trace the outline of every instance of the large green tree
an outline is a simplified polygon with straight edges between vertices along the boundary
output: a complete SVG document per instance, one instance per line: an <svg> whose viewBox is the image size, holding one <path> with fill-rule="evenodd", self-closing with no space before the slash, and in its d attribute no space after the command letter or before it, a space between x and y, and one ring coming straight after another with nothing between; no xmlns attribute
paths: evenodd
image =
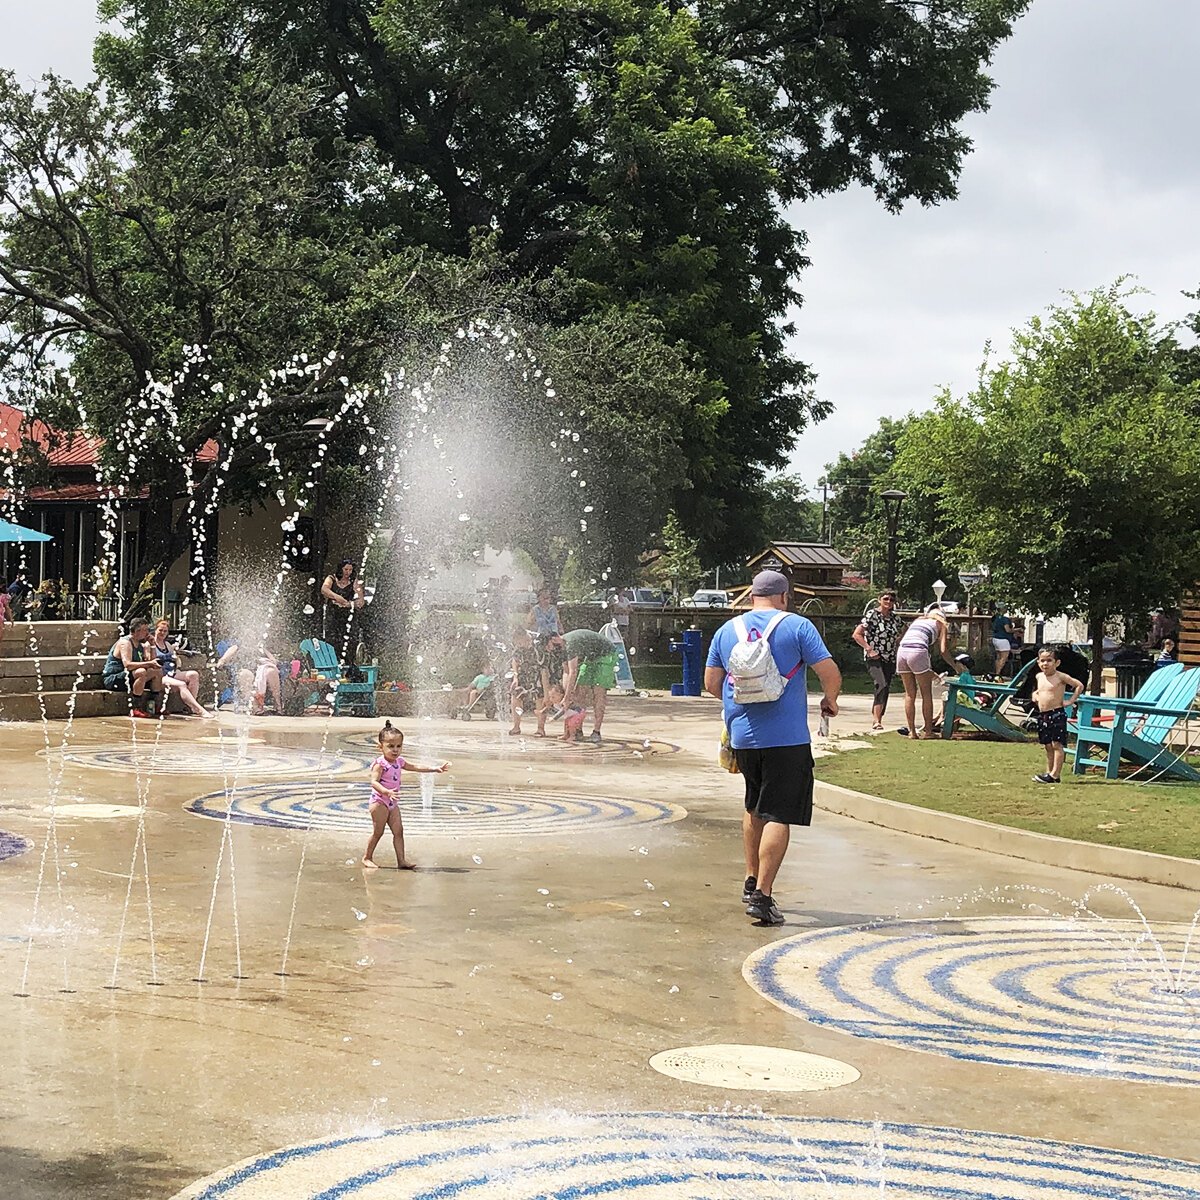
<svg viewBox="0 0 1200 1200"><path fill-rule="evenodd" d="M656 321L668 343L680 342L700 369L682 450L686 467L675 505L711 560L727 559L748 550L755 528L740 518L747 496L760 490L766 471L782 466L796 433L827 410L814 396L808 369L787 352L786 312L794 304L805 239L781 218L782 205L860 182L890 207L949 199L969 142L958 126L964 115L985 108L991 84L983 68L1028 0L838 0L826 4L776 6L753 0L686 6L654 0L602 0L584 5L462 0L104 0L103 14L120 20L120 32L103 37L96 56L102 76L167 143L200 127L192 96L199 58L238 65L251 55L261 76L314 97L299 128L306 151L346 178L337 200L389 248L423 246L443 255L466 255L482 229L519 274L567 271L580 286L557 318L567 321L615 309Z"/></svg>
<svg viewBox="0 0 1200 1200"><path fill-rule="evenodd" d="M960 401L945 396L934 411L910 423L901 440L900 465L934 500L943 520L962 535L964 552L990 566L993 584L1032 611L1086 616L1093 648L1093 688L1098 687L1105 620L1175 601L1200 575L1200 386L1179 380L1177 338L1151 315L1132 311L1129 291L1119 284L1081 296L1072 296L1015 333L1008 361L984 363L978 387Z"/></svg>

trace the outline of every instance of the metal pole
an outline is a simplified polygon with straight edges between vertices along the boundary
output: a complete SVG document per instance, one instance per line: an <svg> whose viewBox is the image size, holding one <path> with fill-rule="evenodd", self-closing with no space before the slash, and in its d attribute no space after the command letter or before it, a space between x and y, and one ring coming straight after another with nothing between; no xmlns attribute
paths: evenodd
<svg viewBox="0 0 1200 1200"><path fill-rule="evenodd" d="M893 529L888 535L887 558L887 586L891 589L896 588L897 553L898 549L898 535Z"/></svg>

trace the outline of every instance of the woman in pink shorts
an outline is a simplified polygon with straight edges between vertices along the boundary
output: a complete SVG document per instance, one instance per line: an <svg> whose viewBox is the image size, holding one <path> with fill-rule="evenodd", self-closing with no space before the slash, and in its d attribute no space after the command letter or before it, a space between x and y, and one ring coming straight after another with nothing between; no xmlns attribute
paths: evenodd
<svg viewBox="0 0 1200 1200"><path fill-rule="evenodd" d="M931 660L933 644L936 640L941 658L950 664L947 647L948 623L944 614L938 607L932 607L926 614L913 622L901 638L897 649L896 672L900 675L905 691L905 712L908 736L916 741L919 737L934 738L932 682L935 674ZM920 691L924 729L923 734L918 735L915 728L917 692Z"/></svg>

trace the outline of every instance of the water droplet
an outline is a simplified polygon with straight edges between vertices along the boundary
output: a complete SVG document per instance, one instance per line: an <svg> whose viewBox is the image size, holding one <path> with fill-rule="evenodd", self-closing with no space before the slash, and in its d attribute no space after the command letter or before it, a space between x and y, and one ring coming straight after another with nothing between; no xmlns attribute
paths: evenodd
<svg viewBox="0 0 1200 1200"><path fill-rule="evenodd" d="M374 1067L377 1067L381 1065L381 1060L377 1059L372 1059L371 1065Z"/></svg>
<svg viewBox="0 0 1200 1200"><path fill-rule="evenodd" d="M374 960L371 956L366 956L357 960L357 965L361 967L368 967L374 965Z"/></svg>
<svg viewBox="0 0 1200 1200"><path fill-rule="evenodd" d="M672 985L668 990L669 994L673 994L678 993L680 989L677 985Z"/></svg>
<svg viewBox="0 0 1200 1200"><path fill-rule="evenodd" d="M315 611L314 607L310 604L306 604L302 610L305 615L312 615Z"/></svg>
<svg viewBox="0 0 1200 1200"><path fill-rule="evenodd" d="M543 895L549 895L550 893L548 889L542 888L537 889L538 894Z"/></svg>
<svg viewBox="0 0 1200 1200"><path fill-rule="evenodd" d="M670 902L665 900L661 903L664 908L670 908Z"/></svg>
<svg viewBox="0 0 1200 1200"><path fill-rule="evenodd" d="M356 919L360 921L365 920L367 915L366 913L361 911L356 908L352 907L352 911Z"/></svg>
<svg viewBox="0 0 1200 1200"><path fill-rule="evenodd" d="M638 849L638 853L642 855L648 855L649 852L647 847L641 845Z"/></svg>
<svg viewBox="0 0 1200 1200"><path fill-rule="evenodd" d="M647 879L644 879L644 884L648 890L655 890L653 883Z"/></svg>
<svg viewBox="0 0 1200 1200"><path fill-rule="evenodd" d="M477 855L472 856L472 860L476 865L482 864L482 858Z"/></svg>
<svg viewBox="0 0 1200 1200"><path fill-rule="evenodd" d="M469 514L465 513L461 513L458 518L460 522L466 522L470 520Z"/></svg>
<svg viewBox="0 0 1200 1200"><path fill-rule="evenodd" d="M641 910L634 910L633 915L637 917L639 917L643 914Z"/></svg>
<svg viewBox="0 0 1200 1200"><path fill-rule="evenodd" d="M562 993L558 992L552 992L550 998L554 1001L561 1001L564 997Z"/></svg>

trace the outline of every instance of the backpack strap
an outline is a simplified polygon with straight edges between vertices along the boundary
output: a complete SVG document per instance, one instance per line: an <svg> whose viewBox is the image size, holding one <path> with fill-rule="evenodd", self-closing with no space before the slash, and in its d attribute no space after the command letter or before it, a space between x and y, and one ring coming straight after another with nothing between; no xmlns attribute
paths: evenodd
<svg viewBox="0 0 1200 1200"><path fill-rule="evenodd" d="M773 631L790 613L785 610L777 613L770 621L762 634L763 638L769 638ZM802 657L794 668L782 676L786 680L791 680L801 669L804 665L804 661Z"/></svg>
<svg viewBox="0 0 1200 1200"><path fill-rule="evenodd" d="M738 616L733 619L734 628L739 643L746 642L750 640L748 628L742 616Z"/></svg>

